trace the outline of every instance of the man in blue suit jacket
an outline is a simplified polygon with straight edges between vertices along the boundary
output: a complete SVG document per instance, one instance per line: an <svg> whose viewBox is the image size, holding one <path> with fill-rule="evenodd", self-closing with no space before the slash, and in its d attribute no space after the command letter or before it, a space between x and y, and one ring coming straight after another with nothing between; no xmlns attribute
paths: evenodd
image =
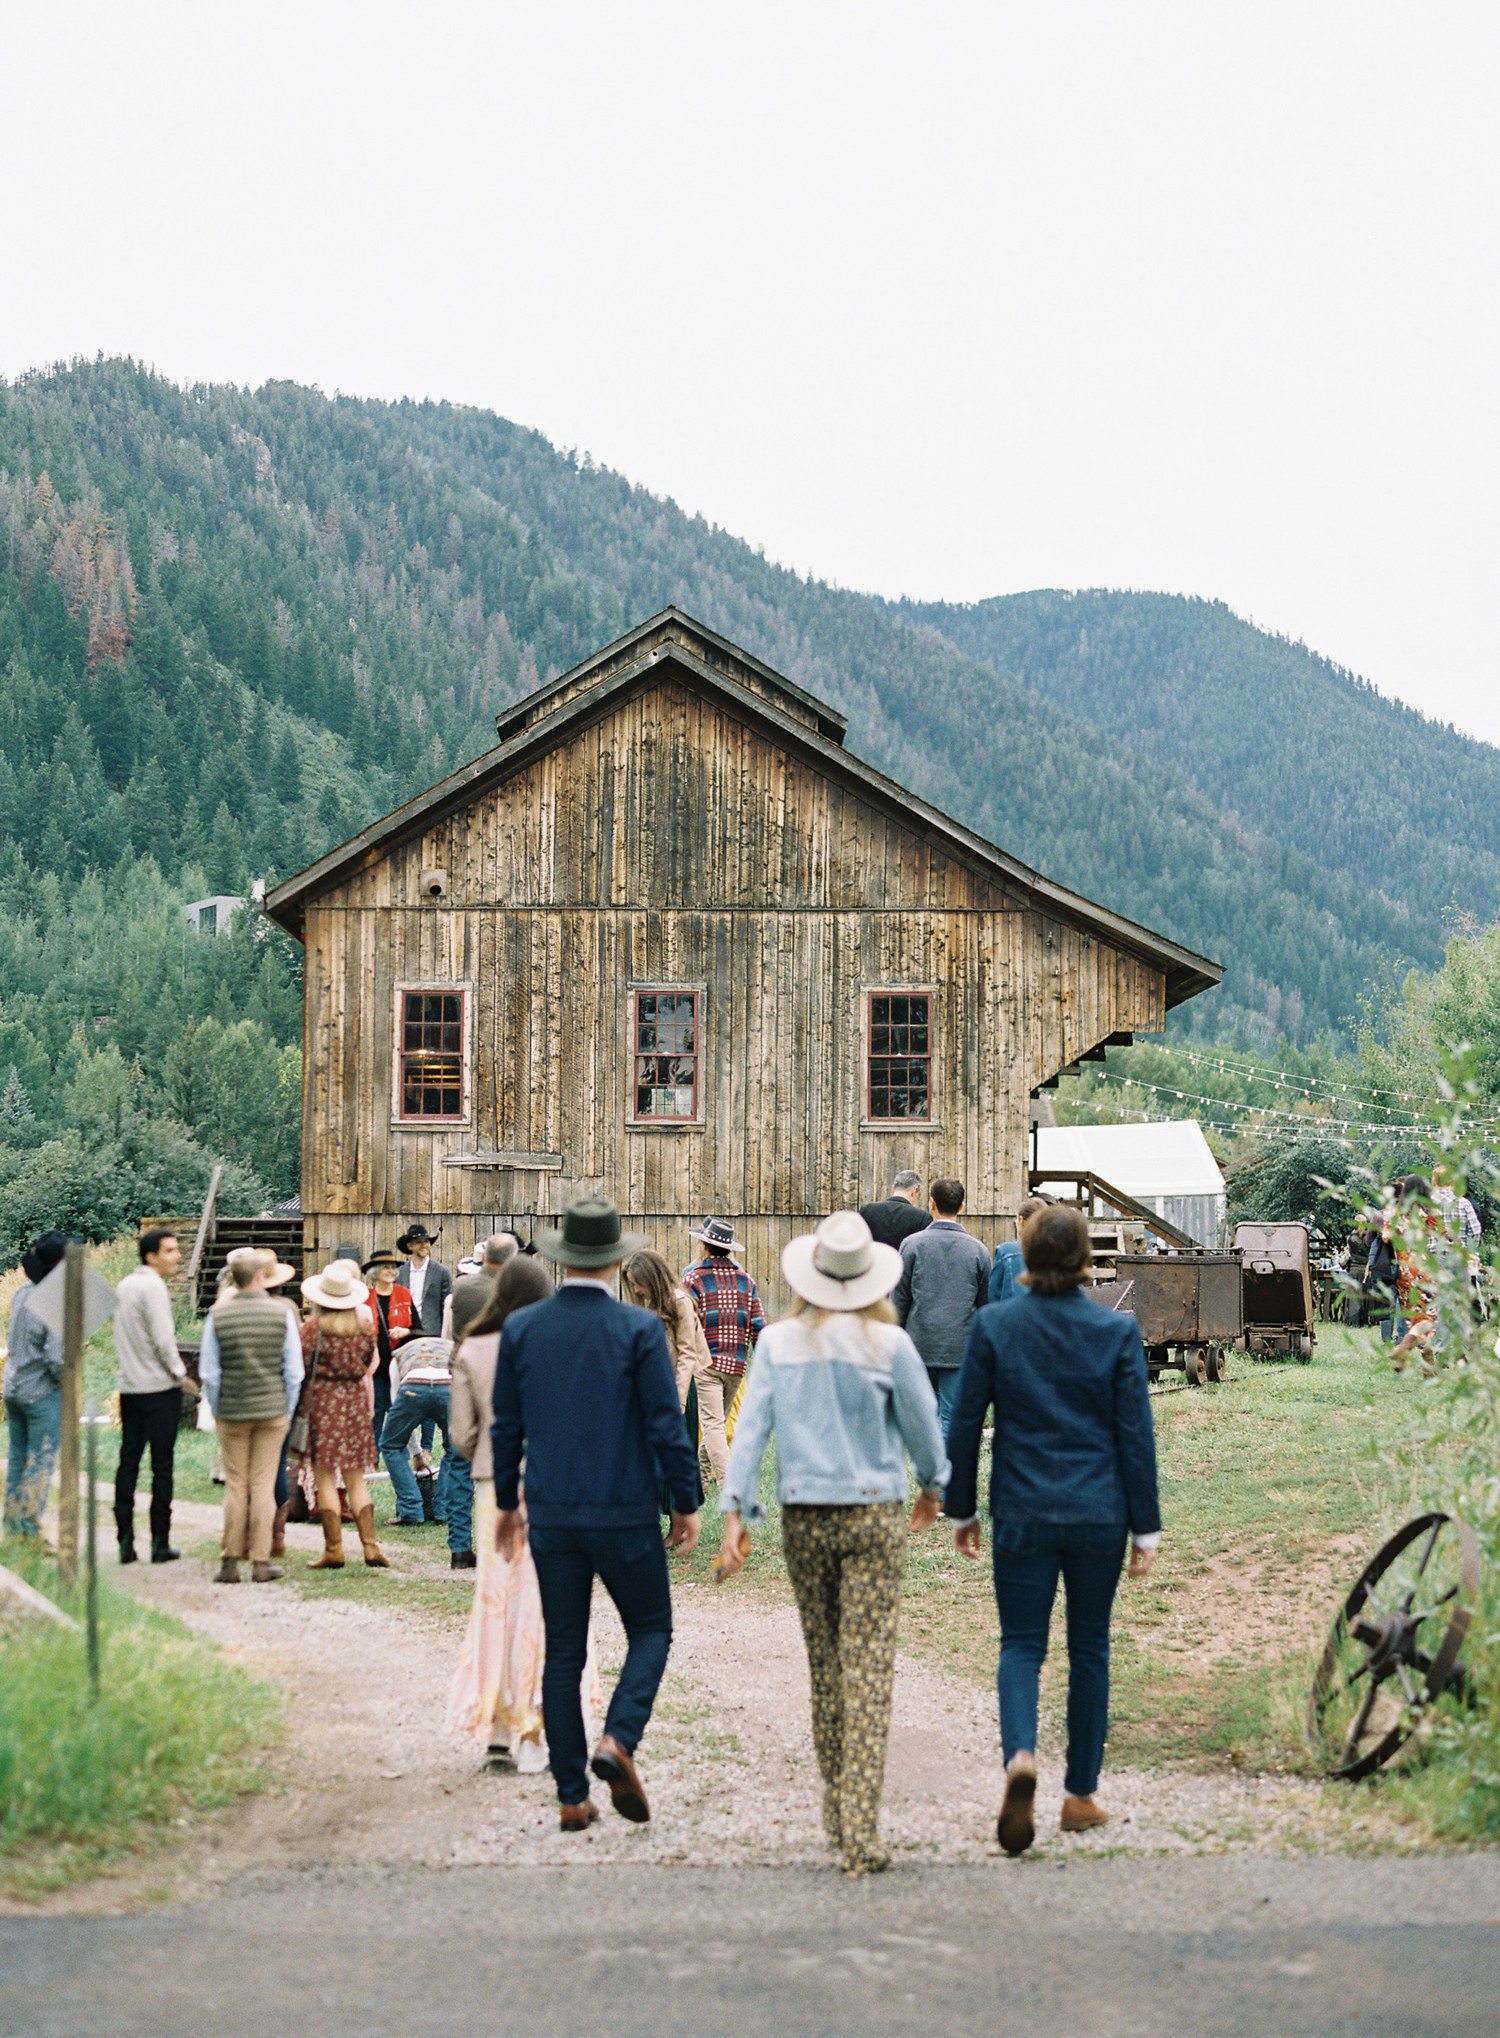
<svg viewBox="0 0 1500 2038"><path fill-rule="evenodd" d="M618 1302L612 1290L618 1267L646 1241L622 1230L617 1208L605 1200L589 1200L565 1211L561 1230L539 1234L539 1249L570 1273L555 1297L512 1313L502 1331L494 1384L492 1429L498 1550L513 1557L521 1534L519 1485L523 1453L530 1548L537 1570L547 1640L541 1704L564 1831L583 1831L599 1817L589 1795L588 1768L609 1785L614 1808L629 1820L646 1821L650 1810L633 1761L665 1670L673 1626L665 1547L693 1549L699 1533L697 1465L678 1400L663 1324L654 1313ZM589 1761L580 1695L594 1577L601 1578L625 1624L627 1652L598 1746ZM672 1499L671 1532L663 1546L659 1512L663 1479Z"/></svg>
<svg viewBox="0 0 1500 2038"><path fill-rule="evenodd" d="M994 1408L990 1499L995 1587L1002 1630L998 1681L1002 1746L1009 1774L997 1833L1007 1852L1022 1852L1032 1841L1038 1685L1058 1582L1065 1585L1069 1663L1068 1746L1062 1829L1077 1832L1103 1823L1107 1815L1094 1801L1108 1723L1110 1616L1128 1539L1131 1543L1130 1576L1144 1576L1161 1536L1154 1436L1142 1339L1134 1316L1110 1312L1081 1292L1091 1258L1087 1225L1076 1208L1055 1205L1032 1217L1023 1232L1027 1283L1013 1300L980 1308L973 1319L947 1439L953 1469L944 1500L960 1554L978 1556L977 1481L982 1428L987 1409Z"/></svg>

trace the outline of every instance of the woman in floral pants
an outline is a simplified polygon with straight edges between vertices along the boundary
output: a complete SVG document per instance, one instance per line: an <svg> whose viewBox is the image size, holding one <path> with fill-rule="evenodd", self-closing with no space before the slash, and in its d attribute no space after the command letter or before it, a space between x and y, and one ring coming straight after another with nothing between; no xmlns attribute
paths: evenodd
<svg viewBox="0 0 1500 2038"><path fill-rule="evenodd" d="M760 1519L759 1473L769 1438L776 1434L784 1554L800 1614L811 1674L814 1745L824 1785L823 1823L847 1874L861 1875L889 1865L877 1828L891 1704L906 1533L907 1454L913 1461L921 1491L910 1520L918 1530L935 1520L949 1470L933 1392L919 1356L886 1299L902 1271L899 1252L874 1242L862 1217L843 1211L785 1249L783 1271L800 1304L792 1315L763 1332L744 1393L721 1499L725 1533L716 1574L725 1578L743 1566L750 1544L742 1519Z"/></svg>

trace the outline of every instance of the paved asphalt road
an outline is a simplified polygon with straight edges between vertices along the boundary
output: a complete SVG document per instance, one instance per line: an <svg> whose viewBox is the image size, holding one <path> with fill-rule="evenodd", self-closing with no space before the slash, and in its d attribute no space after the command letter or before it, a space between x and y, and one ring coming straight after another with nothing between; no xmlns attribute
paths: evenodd
<svg viewBox="0 0 1500 2038"><path fill-rule="evenodd" d="M173 1904L123 1916L0 1917L0 2029L10 2038L76 2033L233 2034L451 2033L586 2034L911 2032L1490 2033L1500 2029L1500 1856L1433 1859L1178 1857L897 1870L853 1887L827 1871L746 1869L373 1870L363 1875L266 1875L229 1902Z"/></svg>

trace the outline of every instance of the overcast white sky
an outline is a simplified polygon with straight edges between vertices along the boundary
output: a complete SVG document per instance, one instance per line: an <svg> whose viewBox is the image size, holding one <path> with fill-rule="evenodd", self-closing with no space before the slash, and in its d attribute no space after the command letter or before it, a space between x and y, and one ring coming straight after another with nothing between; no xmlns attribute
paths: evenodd
<svg viewBox="0 0 1500 2038"><path fill-rule="evenodd" d="M0 98L0 373L76 353L129 352L182 379L294 378L365 395L435 395L484 405L579 448L807 571L881 593L967 599L1040 586L1125 586L1210 594L1328 654L1431 713L1500 742L1497 576L1500 8L1486 4L1225 0L988 0L988 4L506 4L100 4L8 9Z"/></svg>

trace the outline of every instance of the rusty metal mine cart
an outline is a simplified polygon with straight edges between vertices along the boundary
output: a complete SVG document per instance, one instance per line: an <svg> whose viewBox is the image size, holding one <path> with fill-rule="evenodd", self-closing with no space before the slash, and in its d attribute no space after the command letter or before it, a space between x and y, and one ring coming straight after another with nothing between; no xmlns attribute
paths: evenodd
<svg viewBox="0 0 1500 2038"><path fill-rule="evenodd" d="M1243 1334L1239 1348L1254 1357L1292 1356L1307 1364L1314 1354L1315 1330L1309 1231L1304 1223L1242 1221L1235 1226L1233 1245L1243 1269Z"/></svg>
<svg viewBox="0 0 1500 2038"><path fill-rule="evenodd" d="M1093 1288L1093 1298L1116 1310L1134 1314L1140 1325L1150 1377L1154 1383L1165 1368L1181 1367L1190 1386L1225 1378L1227 1349L1242 1338L1241 1265L1238 1255L1201 1250L1163 1255L1119 1254L1115 1264L1115 1280Z"/></svg>

